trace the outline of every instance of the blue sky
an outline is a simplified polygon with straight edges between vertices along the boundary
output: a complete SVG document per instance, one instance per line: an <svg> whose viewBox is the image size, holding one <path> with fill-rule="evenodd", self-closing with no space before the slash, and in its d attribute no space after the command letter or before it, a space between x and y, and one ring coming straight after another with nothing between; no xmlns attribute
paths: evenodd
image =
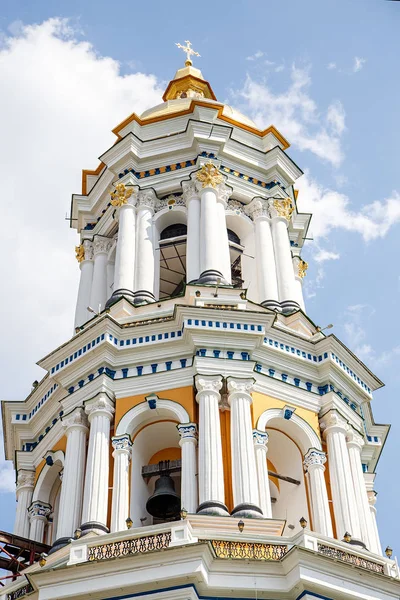
<svg viewBox="0 0 400 600"><path fill-rule="evenodd" d="M0 17L0 75L5 92L0 99L3 132L0 153L0 174L7 194L0 206L1 218L9 224L0 242L6 294L0 299L3 314L12 314L3 327L2 370L1 398L22 399L30 392L30 382L43 376L34 363L71 334L78 273L73 253L76 237L64 220L72 192L80 191L80 169L97 167L97 157L114 142L109 130L133 111L139 112L159 102L161 93L185 58L174 44L189 39L202 56L195 63L212 86L218 99L236 106L266 128L272 122L291 143L290 155L306 174L300 184L299 206L316 214L310 230L315 240L305 245L304 258L310 262L306 291L306 304L311 319L322 326L332 322L336 333L387 385L374 396L373 408L376 421L394 424L377 470L378 518L383 546L390 544L400 553L400 523L391 517L400 489L396 460L400 451L400 420L397 407L400 348L397 309L400 287L400 270L397 257L397 242L400 232L400 185L398 178L400 115L397 102L400 94L399 57L400 3L382 0L288 1L223 1L211 4L120 1L89 3L3 0ZM1 504L0 529L11 530L15 505L10 466L0 463Z"/></svg>

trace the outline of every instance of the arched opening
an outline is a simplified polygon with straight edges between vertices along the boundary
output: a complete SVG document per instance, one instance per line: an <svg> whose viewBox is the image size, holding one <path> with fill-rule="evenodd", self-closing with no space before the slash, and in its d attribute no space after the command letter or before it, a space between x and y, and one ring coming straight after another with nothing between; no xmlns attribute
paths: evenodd
<svg viewBox="0 0 400 600"><path fill-rule="evenodd" d="M176 222L167 226L160 232L159 245L160 261L159 298L173 297L178 295L183 291L186 275L186 250L187 228L185 223Z"/></svg>
<svg viewBox="0 0 400 600"><path fill-rule="evenodd" d="M244 282L242 278L242 268L241 259L243 251L243 247L240 240L239 236L232 230L228 228L227 230L229 247L230 254L231 272L231 279L233 287L242 288Z"/></svg>
<svg viewBox="0 0 400 600"><path fill-rule="evenodd" d="M229 245L231 266L231 273L232 283L234 287L243 288L247 288L250 294L254 295L254 290L257 286L257 280L255 271L254 248L254 227L252 222L247 216L232 210L228 210L226 214L226 219Z"/></svg>
<svg viewBox="0 0 400 600"><path fill-rule="evenodd" d="M61 450L54 452L48 452L45 457L46 462L41 471L33 491L32 502L39 501L50 505L52 509L47 522L45 529L43 542L50 545L55 541L58 519L60 498L62 481L61 477L64 464L64 454Z"/></svg>

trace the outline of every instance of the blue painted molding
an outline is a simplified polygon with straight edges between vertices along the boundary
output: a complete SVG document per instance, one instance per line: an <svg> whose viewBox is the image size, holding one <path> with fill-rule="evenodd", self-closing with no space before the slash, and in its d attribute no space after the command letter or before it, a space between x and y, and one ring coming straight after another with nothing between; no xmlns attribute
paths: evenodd
<svg viewBox="0 0 400 600"><path fill-rule="evenodd" d="M300 600L306 596L307 595L311 596L312 598L316 598L320 600L335 600L331 597L328 597L317 593L305 590L296 598L296 600Z"/></svg>

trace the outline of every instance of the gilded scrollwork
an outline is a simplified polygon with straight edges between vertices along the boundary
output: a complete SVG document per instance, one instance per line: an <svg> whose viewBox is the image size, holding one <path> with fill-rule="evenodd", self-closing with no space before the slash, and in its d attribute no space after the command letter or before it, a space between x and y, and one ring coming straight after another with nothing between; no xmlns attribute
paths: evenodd
<svg viewBox="0 0 400 600"><path fill-rule="evenodd" d="M218 168L211 162L207 162L209 163L204 164L200 170L196 174L196 178L201 184L202 188L209 187L216 188L219 184L223 183L224 179Z"/></svg>
<svg viewBox="0 0 400 600"><path fill-rule="evenodd" d="M115 190L110 193L111 199L111 203L113 206L120 207L128 203L128 199L133 195L133 188L128 188L122 183L115 185Z"/></svg>

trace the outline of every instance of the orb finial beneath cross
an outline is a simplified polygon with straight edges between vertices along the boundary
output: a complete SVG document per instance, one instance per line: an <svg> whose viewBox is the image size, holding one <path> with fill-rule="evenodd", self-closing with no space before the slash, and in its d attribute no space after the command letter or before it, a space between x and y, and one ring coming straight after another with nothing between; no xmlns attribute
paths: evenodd
<svg viewBox="0 0 400 600"><path fill-rule="evenodd" d="M181 43L176 43L176 46L181 49L186 53L186 57L185 66L190 66L193 64L191 58L191 56L195 56L200 57L199 53L193 50L191 42L188 40L185 41L186 46L179 44Z"/></svg>

